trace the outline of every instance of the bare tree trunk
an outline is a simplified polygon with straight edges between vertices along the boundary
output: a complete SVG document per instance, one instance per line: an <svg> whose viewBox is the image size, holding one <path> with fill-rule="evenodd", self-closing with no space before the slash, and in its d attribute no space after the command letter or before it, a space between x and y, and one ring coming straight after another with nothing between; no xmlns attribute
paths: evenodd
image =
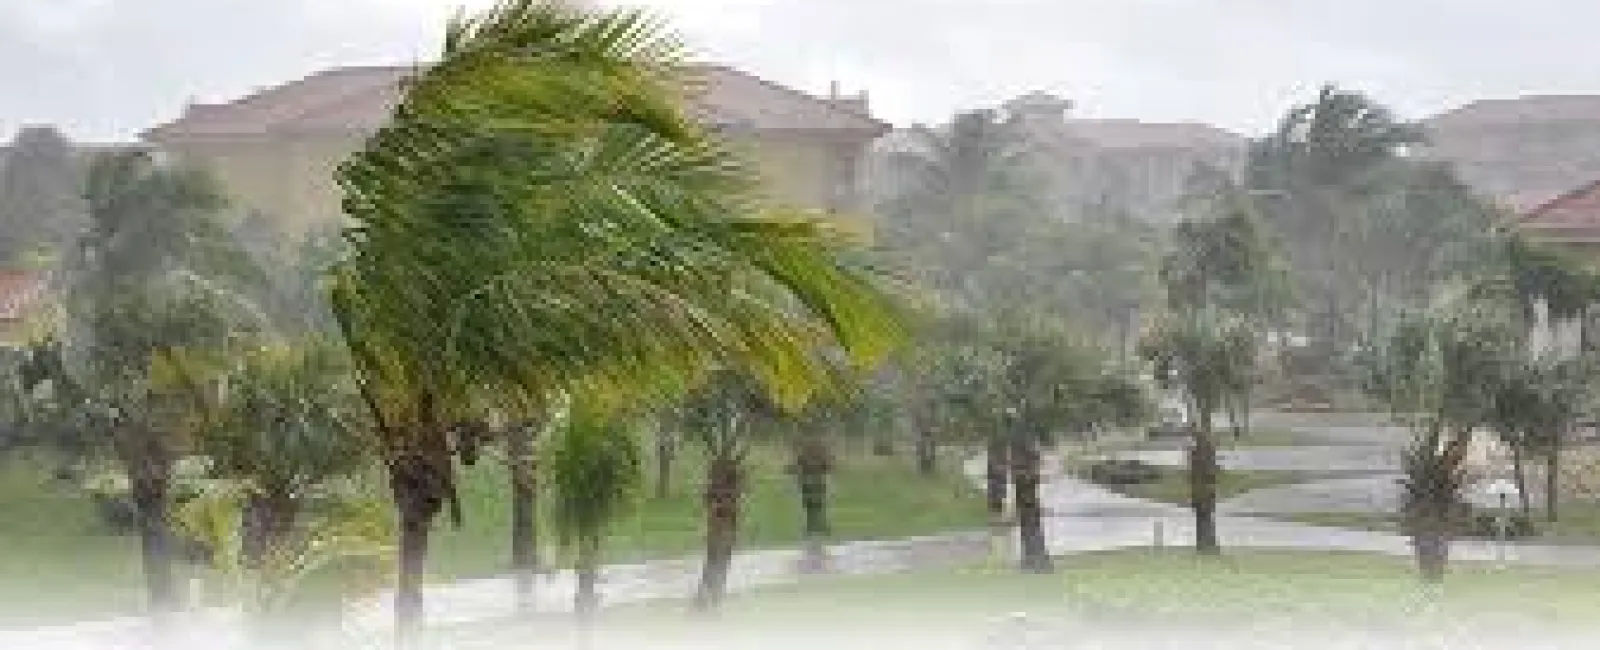
<svg viewBox="0 0 1600 650"><path fill-rule="evenodd" d="M577 586L574 599L574 613L581 624L588 625L592 622L600 603L598 591L600 564L600 535L598 531L585 531L580 534L577 546L576 568Z"/></svg>
<svg viewBox="0 0 1600 650"><path fill-rule="evenodd" d="M1015 500L1015 510L1019 527L1020 547L1019 569L1024 573L1044 574L1053 572L1053 565L1049 553L1042 520L1043 512L1039 491L1041 480L1041 454L1037 440L1032 435L1020 434L1014 438L1011 448L1011 471Z"/></svg>
<svg viewBox="0 0 1600 650"><path fill-rule="evenodd" d="M697 611L711 611L719 607L726 593L727 582L737 541L743 486L742 469L737 458L731 455L719 454L711 459L707 471L708 475L704 496L706 523L705 556L701 577L693 605Z"/></svg>
<svg viewBox="0 0 1600 650"><path fill-rule="evenodd" d="M1009 452L1007 442L1002 436L996 434L991 436L987 446L985 483L987 508L993 525L1000 525L1004 523L1005 517L1008 478Z"/></svg>
<svg viewBox="0 0 1600 650"><path fill-rule="evenodd" d="M1195 551L1202 555L1220 555L1221 549L1216 526L1217 486L1220 472L1217 462L1217 452L1209 421L1210 415L1201 415L1200 421L1193 429L1194 433L1189 456L1189 469L1191 504L1195 517Z"/></svg>
<svg viewBox="0 0 1600 650"><path fill-rule="evenodd" d="M509 476L511 485L511 568L513 576L516 609L522 613L534 612L536 602L535 591L539 569L537 515L537 478L531 428L515 427L509 433L507 443Z"/></svg>

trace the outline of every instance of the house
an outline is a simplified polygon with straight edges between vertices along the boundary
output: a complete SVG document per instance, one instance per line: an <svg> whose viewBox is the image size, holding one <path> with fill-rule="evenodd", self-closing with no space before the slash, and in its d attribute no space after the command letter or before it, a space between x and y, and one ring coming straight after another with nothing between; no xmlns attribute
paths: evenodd
<svg viewBox="0 0 1600 650"><path fill-rule="evenodd" d="M1600 181L1592 181L1548 200L1523 213L1518 221L1518 228L1530 241L1570 251L1593 266L1600 267ZM1541 305L1536 315L1540 322L1534 331L1536 347L1545 348L1553 345L1562 349L1575 350L1585 345L1584 331L1588 318L1571 319L1563 322L1552 322L1547 310Z"/></svg>
<svg viewBox="0 0 1600 650"><path fill-rule="evenodd" d="M225 104L191 104L179 119L144 132L143 139L178 158L210 169L241 208L275 218L291 233L340 215L340 194L334 179L336 167L387 121L400 98L400 82L416 70L411 66L337 68L264 90ZM692 84L690 113L744 148L765 178L772 199L800 207L841 211L854 210L859 205L858 168L869 144L890 128L870 115L866 95L840 96L836 87L829 97L814 96L723 65L695 64L686 72Z"/></svg>
<svg viewBox="0 0 1600 650"><path fill-rule="evenodd" d="M47 294L47 274L36 271L0 270L0 347L13 347L25 344L32 333L31 327L34 323L34 318L41 312L39 308Z"/></svg>
<svg viewBox="0 0 1600 650"><path fill-rule="evenodd" d="M1042 183L1051 193L1050 199L1070 214L1109 202L1140 216L1156 220L1171 220L1193 174L1202 167L1237 173L1244 165L1249 141L1244 136L1205 124L1190 122L1155 122L1130 119L1102 119L1074 116L1075 101L1042 92L1032 92L1001 103L997 111L1024 134L1043 174ZM877 143L874 170L879 179L874 188L880 199L892 196L904 181L892 160L900 153L921 151L923 144L912 130L899 131Z"/></svg>
<svg viewBox="0 0 1600 650"><path fill-rule="evenodd" d="M1422 120L1430 143L1417 152L1423 156L1452 163L1465 183L1520 214L1533 210L1573 189L1600 177L1600 95L1529 95L1521 97L1477 100Z"/></svg>

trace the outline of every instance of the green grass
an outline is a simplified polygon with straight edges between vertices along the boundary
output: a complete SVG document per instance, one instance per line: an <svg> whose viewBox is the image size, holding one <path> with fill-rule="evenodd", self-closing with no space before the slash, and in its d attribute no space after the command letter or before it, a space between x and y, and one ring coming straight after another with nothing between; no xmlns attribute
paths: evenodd
<svg viewBox="0 0 1600 650"><path fill-rule="evenodd" d="M82 613L110 615L137 611L141 603L140 578L137 561L137 540L103 533L92 503L68 486L51 483L47 461L26 456L0 455L0 628L70 620Z"/></svg>
<svg viewBox="0 0 1600 650"><path fill-rule="evenodd" d="M44 462L15 457L0 463L0 629L136 613L143 602L136 537L105 534L89 499L67 486L51 485ZM880 459L858 449L842 450L832 485L831 515L836 540L889 538L982 528L986 519L981 493L958 474L956 458L945 459L938 476L918 476L907 453ZM507 480L501 468L488 460L462 474L463 528L457 531L441 520L430 554L430 574L438 581L501 574L509 561ZM617 524L606 546L607 561L620 562L693 554L700 548L702 519L699 495L701 460L692 448L682 454L671 495L665 499L643 497L632 515ZM787 456L775 448L760 448L753 454L749 490L745 505L741 547L751 548L793 545L801 540L801 513L793 479L784 472ZM545 539L545 555L556 551L554 541Z"/></svg>
<svg viewBox="0 0 1600 650"><path fill-rule="evenodd" d="M1524 543L1590 545L1600 544L1600 503L1574 501L1561 508L1559 520L1553 523L1547 521L1542 510L1536 508L1533 513L1534 523L1540 534L1519 540ZM1396 532L1400 529L1397 516L1390 513L1287 513L1279 515L1271 515L1272 518L1317 525L1386 532Z"/></svg>
<svg viewBox="0 0 1600 650"><path fill-rule="evenodd" d="M876 457L862 449L841 450L831 485L830 517L835 540L883 539L979 528L986 522L981 492L958 473L956 458L944 459L940 474L927 478L916 473L908 456ZM694 554L701 548L703 519L701 503L702 457L692 448L680 455L670 495L664 499L653 498L653 476L646 481L647 494L643 495L632 515L615 524L604 548L609 562L622 562ZM435 576L451 578L478 577L503 572L509 557L507 479L499 467L489 463L466 474L462 488L465 526L462 530L441 529L430 565ZM802 517L793 477L784 472L789 458L781 449L764 447L753 452L741 529L741 547L752 548L794 545L802 540ZM557 550L555 539L540 539L546 556Z"/></svg>
<svg viewBox="0 0 1600 650"><path fill-rule="evenodd" d="M1136 625L1197 623L1338 625L1479 624L1501 621L1560 626L1591 625L1600 618L1600 600L1593 597L1593 584L1600 584L1600 572L1589 570L1523 568L1495 569L1485 565L1457 564L1443 586L1434 591L1421 586L1411 564L1403 558L1347 553L1241 552L1208 561L1180 552L1128 551L1080 555L1059 559L1057 575L1021 575L1008 571L970 569L885 576L828 578L733 596L718 621L719 626L748 626L771 633L775 625L794 624L798 629L835 628L859 624L979 623L1018 610L1040 619L1062 618ZM683 617L680 603L656 603L618 608L604 614L603 624L665 635L695 627ZM529 625L484 624L448 631L449 636L493 647L496 639L527 638L548 620Z"/></svg>

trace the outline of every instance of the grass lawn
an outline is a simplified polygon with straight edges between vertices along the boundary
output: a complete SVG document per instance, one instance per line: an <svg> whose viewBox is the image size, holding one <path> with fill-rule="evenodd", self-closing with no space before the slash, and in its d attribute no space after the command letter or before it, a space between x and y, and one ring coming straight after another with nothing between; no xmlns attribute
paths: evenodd
<svg viewBox="0 0 1600 650"><path fill-rule="evenodd" d="M1411 564L1405 559L1349 553L1240 552L1212 561L1177 552L1132 551L1080 555L1059 559L1057 575L1035 576L988 570L941 571L892 576L821 578L805 584L766 589L732 597L718 622L718 630L746 628L776 635L780 626L793 625L795 630L846 629L854 625L907 625L909 630L941 625L980 625L1011 612L1027 612L1032 619L1064 620L1133 627L1223 623L1298 630L1302 626L1430 626L1496 625L1513 621L1520 625L1593 626L1600 617L1600 599L1593 598L1593 585L1600 583L1600 571L1520 568L1498 570L1485 565L1458 564L1438 591L1421 588ZM663 640L704 630L683 616L681 604L656 603L615 609L604 613L601 623ZM548 634L549 619L528 624L485 624L444 631L452 640L474 641L448 647L517 647L508 643Z"/></svg>
<svg viewBox="0 0 1600 650"><path fill-rule="evenodd" d="M1552 523L1545 520L1543 511L1536 508L1533 513L1534 523L1539 531L1538 535L1520 540L1525 543L1591 545L1600 544L1600 503L1581 501L1572 501L1561 508L1559 521ZM1397 516L1389 513L1291 513L1271 516L1272 518L1318 525L1389 532L1396 532L1400 529Z"/></svg>
<svg viewBox="0 0 1600 650"><path fill-rule="evenodd" d="M91 502L71 488L51 486L42 463L17 457L0 463L0 629L118 615L137 611L142 604L137 539L102 533ZM831 516L836 540L890 538L981 528L987 522L981 492L959 475L956 458L945 458L938 476L918 476L908 453L882 459L859 449L841 450L832 486ZM509 561L507 482L503 470L487 459L462 475L463 529L455 530L441 520L430 557L430 571L437 580L500 574ZM617 524L607 544L608 561L620 562L657 557L674 557L697 552L701 544L700 457L691 449L682 453L672 493L667 499L643 498L632 515ZM783 472L788 460L779 448L761 448L753 454L743 524L743 548L793 545L801 540L801 512L792 477ZM554 541L545 541L545 552L555 551Z"/></svg>
<svg viewBox="0 0 1600 650"><path fill-rule="evenodd" d="M47 461L9 454L0 457L0 628L69 620L84 612L103 615L135 611L141 602L136 538L104 534L91 502L69 487L50 484Z"/></svg>

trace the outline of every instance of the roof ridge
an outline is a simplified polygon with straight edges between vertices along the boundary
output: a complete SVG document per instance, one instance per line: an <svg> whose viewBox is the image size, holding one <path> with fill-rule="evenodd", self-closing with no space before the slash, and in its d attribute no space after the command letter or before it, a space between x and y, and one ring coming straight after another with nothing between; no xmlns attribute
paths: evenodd
<svg viewBox="0 0 1600 650"><path fill-rule="evenodd" d="M886 122L871 115L869 111L858 111L840 103L785 84L768 79L758 74L723 63L717 62L706 62L691 65L702 68L712 68L747 77L763 85L787 94L826 106L831 110L855 117L867 119L885 127L891 126Z"/></svg>
<svg viewBox="0 0 1600 650"><path fill-rule="evenodd" d="M1568 201L1593 192L1600 188L1600 180L1595 180L1557 195L1541 203L1521 216L1518 221L1522 223L1527 223L1546 215L1557 206Z"/></svg>

